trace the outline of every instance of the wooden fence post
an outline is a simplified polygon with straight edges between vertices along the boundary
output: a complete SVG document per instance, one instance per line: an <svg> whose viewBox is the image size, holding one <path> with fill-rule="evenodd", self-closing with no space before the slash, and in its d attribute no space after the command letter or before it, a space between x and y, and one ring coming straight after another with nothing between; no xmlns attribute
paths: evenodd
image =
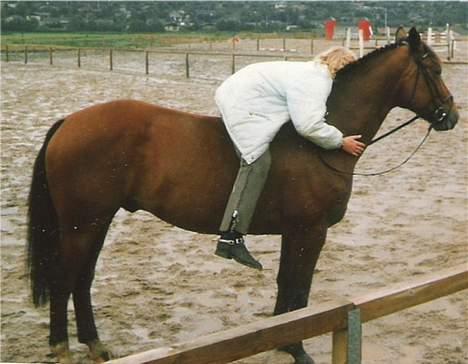
<svg viewBox="0 0 468 364"><path fill-rule="evenodd" d="M236 73L235 72L235 54L232 54L231 69L232 74Z"/></svg>
<svg viewBox="0 0 468 364"><path fill-rule="evenodd" d="M333 331L332 342L332 364L347 364L348 358L347 360L348 348L348 339L347 330Z"/></svg>
<svg viewBox="0 0 468 364"><path fill-rule="evenodd" d="M110 49L109 54L109 61L110 71L114 70L113 69L113 51L114 50Z"/></svg>
<svg viewBox="0 0 468 364"><path fill-rule="evenodd" d="M53 65L53 51L51 47L49 49L49 64L52 65Z"/></svg>
<svg viewBox="0 0 468 364"><path fill-rule="evenodd" d="M259 51L260 49L260 40L258 37L256 40L256 50Z"/></svg>
<svg viewBox="0 0 468 364"><path fill-rule="evenodd" d="M427 35L426 44L430 46L431 46L433 42L432 29L431 27L428 27L427 31Z"/></svg>
<svg viewBox="0 0 468 364"><path fill-rule="evenodd" d="M351 45L351 28L347 27L349 28L346 28L346 33L345 44L344 46L348 49L350 49Z"/></svg>
<svg viewBox="0 0 468 364"><path fill-rule="evenodd" d="M362 350L361 346L362 336L362 331L361 312L358 307L347 312L347 328L344 330L338 330L333 332L332 341L333 339L332 354L332 364L361 364L361 360Z"/></svg>
<svg viewBox="0 0 468 364"><path fill-rule="evenodd" d="M189 61L189 53L186 53L185 58L186 74L186 78L190 78Z"/></svg>
<svg viewBox="0 0 468 364"><path fill-rule="evenodd" d="M77 64L78 68L81 68L81 48L78 48L77 53Z"/></svg>
<svg viewBox="0 0 468 364"><path fill-rule="evenodd" d="M29 47L25 46L24 51L24 64L27 64L28 62L28 48Z"/></svg>
<svg viewBox="0 0 468 364"><path fill-rule="evenodd" d="M283 46L282 44L282 49L285 53L286 49L286 38L283 38L282 42Z"/></svg>
<svg viewBox="0 0 468 364"><path fill-rule="evenodd" d="M361 29L359 29L359 56L361 59L364 55L364 39L363 30Z"/></svg>
<svg viewBox="0 0 468 364"><path fill-rule="evenodd" d="M451 43L452 45L451 38L451 29L450 25L447 25L446 35L447 43L447 52L448 50L447 56L447 60L451 61L451 53L452 55L451 48Z"/></svg>
<svg viewBox="0 0 468 364"><path fill-rule="evenodd" d="M145 74L148 75L149 73L149 52L147 51L145 51Z"/></svg>
<svg viewBox="0 0 468 364"><path fill-rule="evenodd" d="M6 56L6 62L9 62L9 50L8 45L5 46Z"/></svg>
<svg viewBox="0 0 468 364"><path fill-rule="evenodd" d="M310 41L310 54L313 55L314 51L314 41L313 37Z"/></svg>

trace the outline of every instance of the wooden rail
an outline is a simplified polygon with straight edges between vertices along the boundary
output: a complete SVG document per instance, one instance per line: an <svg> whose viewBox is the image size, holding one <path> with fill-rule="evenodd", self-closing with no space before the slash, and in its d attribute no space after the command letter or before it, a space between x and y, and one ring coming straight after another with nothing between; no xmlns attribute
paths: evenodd
<svg viewBox="0 0 468 364"><path fill-rule="evenodd" d="M361 333L360 327L362 323L463 290L468 288L468 275L467 264L428 276L411 283L401 285L354 299L340 305L328 305L306 308L203 337L182 344L151 350L110 361L109 364L203 364L226 363L333 331L333 341L332 360L333 364L359 364L361 359L360 347Z"/></svg>

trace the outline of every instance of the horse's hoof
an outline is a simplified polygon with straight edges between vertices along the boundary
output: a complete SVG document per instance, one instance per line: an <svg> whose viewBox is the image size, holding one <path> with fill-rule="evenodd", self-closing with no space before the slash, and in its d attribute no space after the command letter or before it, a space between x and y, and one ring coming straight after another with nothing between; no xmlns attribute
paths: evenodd
<svg viewBox="0 0 468 364"><path fill-rule="evenodd" d="M100 340L95 340L87 344L89 348L89 355L90 359L94 361L96 363L103 363L107 361L112 359L112 355L111 353Z"/></svg>
<svg viewBox="0 0 468 364"><path fill-rule="evenodd" d="M297 364L315 364L314 360L306 353L302 345L303 344L293 344L281 348L278 350L288 353L293 356L295 361L294 363Z"/></svg>
<svg viewBox="0 0 468 364"><path fill-rule="evenodd" d="M64 342L51 346L51 351L57 359L60 364L73 364L73 358L69 349L69 347L68 342Z"/></svg>
<svg viewBox="0 0 468 364"><path fill-rule="evenodd" d="M315 364L314 360L307 354L303 354L296 357L295 358L295 364Z"/></svg>

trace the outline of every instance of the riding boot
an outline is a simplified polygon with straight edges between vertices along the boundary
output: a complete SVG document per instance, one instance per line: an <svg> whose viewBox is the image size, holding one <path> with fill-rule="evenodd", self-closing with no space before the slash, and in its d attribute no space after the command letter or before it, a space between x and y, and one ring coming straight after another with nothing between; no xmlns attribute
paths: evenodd
<svg viewBox="0 0 468 364"><path fill-rule="evenodd" d="M219 238L215 254L221 257L228 259L233 259L237 262L251 268L259 270L263 269L262 265L251 255L246 246L242 234L235 231L230 232L223 232L220 238Z"/></svg>

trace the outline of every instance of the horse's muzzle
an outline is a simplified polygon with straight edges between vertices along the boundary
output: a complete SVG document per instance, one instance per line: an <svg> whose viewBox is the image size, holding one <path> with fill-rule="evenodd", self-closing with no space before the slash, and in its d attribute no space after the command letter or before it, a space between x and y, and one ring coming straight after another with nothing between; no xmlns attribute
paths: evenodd
<svg viewBox="0 0 468 364"><path fill-rule="evenodd" d="M458 121L459 116L458 111L455 105L453 105L449 112L444 116L442 120L436 120L432 122L432 127L437 131L445 131L450 130L454 128Z"/></svg>
<svg viewBox="0 0 468 364"><path fill-rule="evenodd" d="M437 108L434 112L431 118L431 127L437 131L445 131L450 130L454 128L458 121L459 116L457 108L452 95L450 95L444 100L444 104Z"/></svg>

